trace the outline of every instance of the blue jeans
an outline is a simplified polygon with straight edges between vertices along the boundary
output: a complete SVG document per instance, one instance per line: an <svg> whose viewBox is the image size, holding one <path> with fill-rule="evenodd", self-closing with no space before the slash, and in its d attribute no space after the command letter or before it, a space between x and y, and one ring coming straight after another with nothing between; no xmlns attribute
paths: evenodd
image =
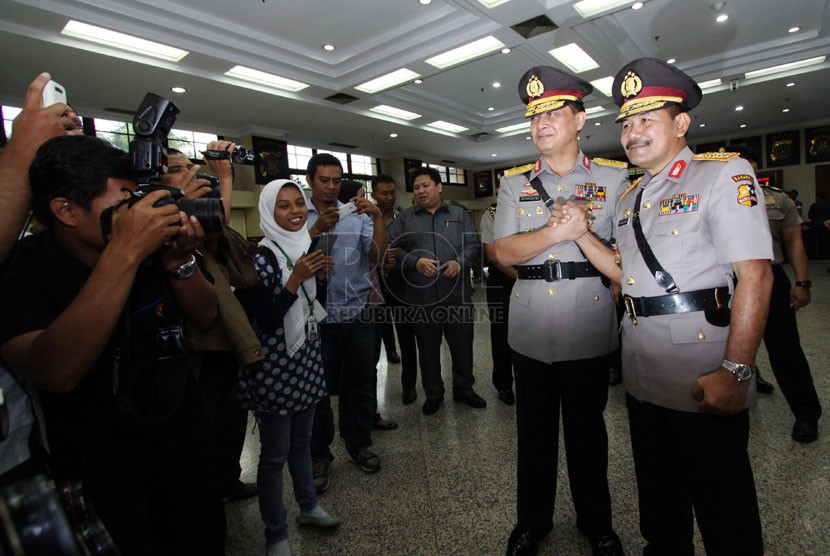
<svg viewBox="0 0 830 556"><path fill-rule="evenodd" d="M260 429L261 451L258 467L257 482L259 493L259 503L261 516L265 526L266 543L270 545L287 538L287 514L283 499L283 469L287 460L293 484L294 496L302 512L311 511L317 504L316 491L312 473L310 443L312 426L314 419L315 405L305 410L288 416L265 414L258 415Z"/></svg>

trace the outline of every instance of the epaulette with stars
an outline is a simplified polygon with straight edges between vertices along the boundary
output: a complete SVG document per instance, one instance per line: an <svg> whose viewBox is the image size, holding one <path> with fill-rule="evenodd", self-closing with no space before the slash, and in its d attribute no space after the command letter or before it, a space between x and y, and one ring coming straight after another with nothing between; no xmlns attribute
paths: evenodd
<svg viewBox="0 0 830 556"><path fill-rule="evenodd" d="M628 169L628 163L621 161L614 160L602 158L593 158L592 162L600 165L614 167L624 169Z"/></svg>
<svg viewBox="0 0 830 556"><path fill-rule="evenodd" d="M716 161L725 162L740 156L740 153L734 152L709 152L705 153L700 153L693 156L691 160L700 161Z"/></svg>
<svg viewBox="0 0 830 556"><path fill-rule="evenodd" d="M533 169L535 165L534 163L530 163L522 166L516 167L510 169L505 171L504 176L506 177L515 175L525 173Z"/></svg>

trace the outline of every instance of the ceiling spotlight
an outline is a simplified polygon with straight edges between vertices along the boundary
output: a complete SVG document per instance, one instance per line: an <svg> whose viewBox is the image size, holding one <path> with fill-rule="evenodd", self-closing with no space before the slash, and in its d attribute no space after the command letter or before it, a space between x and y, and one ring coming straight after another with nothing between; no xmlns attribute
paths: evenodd
<svg viewBox="0 0 830 556"><path fill-rule="evenodd" d="M727 14L722 14L718 16L717 15L716 22L721 23L727 21L729 17Z"/></svg>
<svg viewBox="0 0 830 556"><path fill-rule="evenodd" d="M177 87L172 87L171 90L172 92L180 94L186 92L186 89L184 87L180 87L176 86Z"/></svg>
<svg viewBox="0 0 830 556"><path fill-rule="evenodd" d="M737 111L741 111L745 108L741 105L739 105L735 107L736 112Z"/></svg>
<svg viewBox="0 0 830 556"><path fill-rule="evenodd" d="M801 30L802 29L798 26L794 26L788 29L788 33L795 33Z"/></svg>
<svg viewBox="0 0 830 556"><path fill-rule="evenodd" d="M511 51L511 49L507 47L506 47L501 50L501 53L506 54L510 53Z"/></svg>
<svg viewBox="0 0 830 556"><path fill-rule="evenodd" d="M796 86L796 82L790 82L786 84L786 87L791 87Z"/></svg>
<svg viewBox="0 0 830 556"><path fill-rule="evenodd" d="M334 51L336 47L334 45L330 44L324 44L323 47L324 50L329 51Z"/></svg>
<svg viewBox="0 0 830 556"><path fill-rule="evenodd" d="M497 153L493 153L492 155L491 153L491 157L496 157L498 156Z"/></svg>
<svg viewBox="0 0 830 556"><path fill-rule="evenodd" d="M487 110L490 111L494 111L494 107L488 107Z"/></svg>
<svg viewBox="0 0 830 556"><path fill-rule="evenodd" d="M700 123L702 124L698 124L700 125L698 126L702 128L707 126L706 125L705 123Z"/></svg>
<svg viewBox="0 0 830 556"><path fill-rule="evenodd" d="M422 84L423 82L423 80L421 79L415 79L414 82L416 84Z"/></svg>
<svg viewBox="0 0 830 556"><path fill-rule="evenodd" d="M601 126L602 124L602 123L598 121L593 124L596 126Z"/></svg>
<svg viewBox="0 0 830 556"><path fill-rule="evenodd" d="M747 126L747 124L740 124L740 126L738 127L742 128L746 128Z"/></svg>
<svg viewBox="0 0 830 556"><path fill-rule="evenodd" d="M670 64L672 64L676 63L676 58L671 58L666 61L666 62Z"/></svg>
<svg viewBox="0 0 830 556"><path fill-rule="evenodd" d="M431 0L419 0L419 3L422 5L429 5L431 2Z"/></svg>
<svg viewBox="0 0 830 556"><path fill-rule="evenodd" d="M531 136L527 136L526 139L527 140L531 140Z"/></svg>
<svg viewBox="0 0 830 556"><path fill-rule="evenodd" d="M790 111L790 109L789 108L785 108L781 110L783 111L781 112L786 113Z"/></svg>
<svg viewBox="0 0 830 556"><path fill-rule="evenodd" d="M641 9L644 5L644 3L642 2L635 2L631 7L631 9L636 10L637 10Z"/></svg>
<svg viewBox="0 0 830 556"><path fill-rule="evenodd" d="M495 82L491 85L495 88L499 88L501 85L501 83L499 82Z"/></svg>
<svg viewBox="0 0 830 556"><path fill-rule="evenodd" d="M394 138L398 137L398 134L396 133L392 133L388 136L390 136L390 138Z"/></svg>

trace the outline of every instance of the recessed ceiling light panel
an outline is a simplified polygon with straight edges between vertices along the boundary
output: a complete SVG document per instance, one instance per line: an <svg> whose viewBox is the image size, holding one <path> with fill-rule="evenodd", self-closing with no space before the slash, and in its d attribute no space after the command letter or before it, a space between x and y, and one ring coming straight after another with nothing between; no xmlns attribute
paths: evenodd
<svg viewBox="0 0 830 556"><path fill-rule="evenodd" d="M787 71L824 63L826 59L826 55L812 58L765 68L749 72L744 75L748 79L770 75Z"/></svg>
<svg viewBox="0 0 830 556"><path fill-rule="evenodd" d="M72 20L70 20L64 27L61 34L112 47L169 61L178 62L190 52L122 33Z"/></svg>
<svg viewBox="0 0 830 556"><path fill-rule="evenodd" d="M304 83L283 77L238 65L225 72L225 75L254 83L288 91L295 92L306 88L310 85Z"/></svg>
<svg viewBox="0 0 830 556"><path fill-rule="evenodd" d="M440 69L446 68L504 48L506 45L491 35L430 58L424 61L429 64Z"/></svg>
<svg viewBox="0 0 830 556"><path fill-rule="evenodd" d="M420 75L405 68L403 68L361 84L355 87L358 90L371 94L393 87L420 77Z"/></svg>
<svg viewBox="0 0 830 556"><path fill-rule="evenodd" d="M593 69L598 68L599 64L592 58L581 48L574 42L569 44L549 51L549 54L555 58L567 67L576 73L581 73Z"/></svg>
<svg viewBox="0 0 830 556"><path fill-rule="evenodd" d="M456 133L460 133L469 129L465 127L447 122L439 120L427 124L428 126L450 132Z"/></svg>
<svg viewBox="0 0 830 556"><path fill-rule="evenodd" d="M631 0L581 0L573 5L574 9L584 18L588 18L601 13L616 9L631 3Z"/></svg>
<svg viewBox="0 0 830 556"><path fill-rule="evenodd" d="M371 111L386 115L405 120L412 120L421 117L421 115L416 113L386 105L379 105L370 109Z"/></svg>

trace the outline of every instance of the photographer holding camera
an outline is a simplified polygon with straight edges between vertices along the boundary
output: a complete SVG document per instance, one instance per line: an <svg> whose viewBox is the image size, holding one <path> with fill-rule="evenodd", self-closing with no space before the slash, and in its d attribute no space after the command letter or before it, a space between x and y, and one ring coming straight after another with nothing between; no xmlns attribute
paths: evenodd
<svg viewBox="0 0 830 556"><path fill-rule="evenodd" d="M203 411L187 365L181 326L183 321L203 330L213 326L217 318L217 293L200 269L194 252L205 234L200 219L182 213L167 189L156 189L138 196L128 154L95 137L55 137L39 148L29 171L34 215L48 227L45 232L23 239L16 255L3 270L5 281L0 297L2 315L15 315L0 322L0 353L9 365L40 388L48 440L51 448L50 465L54 479L81 478L87 496L111 534L122 555L189 554L223 554L224 527L221 503L203 461L204 447ZM185 172L181 184L189 182L195 172Z"/></svg>

